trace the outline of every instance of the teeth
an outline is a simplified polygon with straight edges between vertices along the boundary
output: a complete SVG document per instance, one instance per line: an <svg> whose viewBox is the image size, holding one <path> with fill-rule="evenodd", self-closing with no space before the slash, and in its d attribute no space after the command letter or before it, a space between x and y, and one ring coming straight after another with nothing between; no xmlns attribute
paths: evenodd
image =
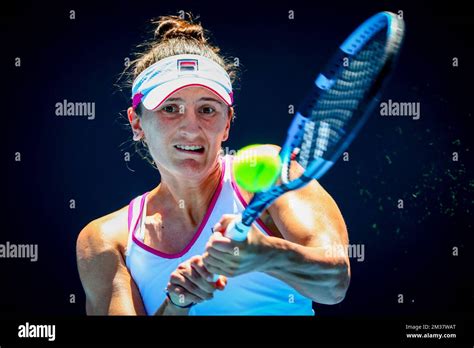
<svg viewBox="0 0 474 348"><path fill-rule="evenodd" d="M178 149L191 150L199 150L204 148L202 146L192 145L191 146L185 145L177 145L174 147L180 148Z"/></svg>

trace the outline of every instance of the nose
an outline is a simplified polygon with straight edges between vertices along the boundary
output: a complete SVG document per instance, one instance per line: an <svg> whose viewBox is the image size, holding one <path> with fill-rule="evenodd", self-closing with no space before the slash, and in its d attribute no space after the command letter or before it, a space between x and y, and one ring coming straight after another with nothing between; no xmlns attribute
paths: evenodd
<svg viewBox="0 0 474 348"><path fill-rule="evenodd" d="M186 108L184 111L179 128L181 134L191 135L195 135L199 134L201 128L200 125L198 115L196 115L196 113L193 108Z"/></svg>

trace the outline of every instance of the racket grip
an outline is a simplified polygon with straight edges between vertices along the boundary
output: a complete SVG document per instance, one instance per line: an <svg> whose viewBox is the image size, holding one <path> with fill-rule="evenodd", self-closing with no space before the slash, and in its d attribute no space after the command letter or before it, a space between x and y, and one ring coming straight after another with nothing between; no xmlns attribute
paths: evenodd
<svg viewBox="0 0 474 348"><path fill-rule="evenodd" d="M224 235L225 236L235 241L241 242L246 240L247 239L247 235L250 228L250 226L247 226L242 223L242 216L240 213L235 219L231 221L227 227L225 232Z"/></svg>
<svg viewBox="0 0 474 348"><path fill-rule="evenodd" d="M230 222L225 231L224 236L225 236L232 240L241 242L246 240L247 238L248 231L250 230L250 226L247 226L242 223L241 218L242 220L242 216L240 213L237 218ZM214 273L212 282L217 282L219 275L215 274Z"/></svg>

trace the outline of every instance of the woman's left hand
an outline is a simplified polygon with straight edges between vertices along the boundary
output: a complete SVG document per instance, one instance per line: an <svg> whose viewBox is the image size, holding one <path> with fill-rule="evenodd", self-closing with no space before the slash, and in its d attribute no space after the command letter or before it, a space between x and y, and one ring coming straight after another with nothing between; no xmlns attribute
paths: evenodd
<svg viewBox="0 0 474 348"><path fill-rule="evenodd" d="M238 215L225 214L217 224L213 227L214 232L206 246L206 251L203 255L203 261L206 268L211 273L232 277L255 271L264 271L268 266L271 255L271 248L270 243L267 237L252 225L245 241L241 242L234 241L228 238L224 235L226 229L229 224Z"/></svg>

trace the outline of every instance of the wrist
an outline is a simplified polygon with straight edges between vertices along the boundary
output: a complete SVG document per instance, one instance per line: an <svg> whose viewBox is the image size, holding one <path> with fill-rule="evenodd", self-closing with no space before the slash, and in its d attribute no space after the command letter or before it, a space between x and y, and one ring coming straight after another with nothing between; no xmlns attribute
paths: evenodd
<svg viewBox="0 0 474 348"><path fill-rule="evenodd" d="M154 314L156 316L183 316L188 315L189 309L182 309L172 304L168 297L165 297L164 301Z"/></svg>
<svg viewBox="0 0 474 348"><path fill-rule="evenodd" d="M173 301L168 291L166 291L166 295L167 299L168 300L170 305L174 306L181 309L188 309L195 305L197 303L191 302L191 303L187 305L183 305L177 304Z"/></svg>
<svg viewBox="0 0 474 348"><path fill-rule="evenodd" d="M155 313L154 315L159 316L167 315L174 316L184 316L189 314L189 311L190 307L184 308L178 306L174 304L171 300L169 296L165 296L165 298L162 304Z"/></svg>
<svg viewBox="0 0 474 348"><path fill-rule="evenodd" d="M190 308L181 308L177 306L167 297L166 296L164 303L165 308L164 313L166 315L179 315L177 316L184 315L188 315L189 309Z"/></svg>

